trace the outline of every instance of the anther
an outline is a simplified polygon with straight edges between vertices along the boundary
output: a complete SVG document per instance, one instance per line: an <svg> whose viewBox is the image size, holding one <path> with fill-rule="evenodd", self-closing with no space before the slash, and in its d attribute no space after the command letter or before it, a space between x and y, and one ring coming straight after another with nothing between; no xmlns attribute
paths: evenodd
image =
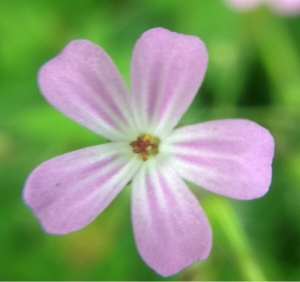
<svg viewBox="0 0 300 282"><path fill-rule="evenodd" d="M143 140L146 141L150 141L151 139L151 135L150 134L146 134L143 136Z"/></svg>
<svg viewBox="0 0 300 282"><path fill-rule="evenodd" d="M133 151L135 153L141 153L141 148L137 147L138 148L134 148Z"/></svg>
<svg viewBox="0 0 300 282"><path fill-rule="evenodd" d="M151 148L154 150L158 148L158 145L156 144L151 144Z"/></svg>
<svg viewBox="0 0 300 282"><path fill-rule="evenodd" d="M159 142L160 142L158 138L152 138L152 136L150 134L146 133L146 134L139 136L136 140L131 142L130 145L132 148L133 153L140 154L140 157L142 161L146 161L150 155L156 155L158 152L158 146Z"/></svg>
<svg viewBox="0 0 300 282"><path fill-rule="evenodd" d="M148 158L147 154L146 153L142 153L141 156L142 161L146 161Z"/></svg>

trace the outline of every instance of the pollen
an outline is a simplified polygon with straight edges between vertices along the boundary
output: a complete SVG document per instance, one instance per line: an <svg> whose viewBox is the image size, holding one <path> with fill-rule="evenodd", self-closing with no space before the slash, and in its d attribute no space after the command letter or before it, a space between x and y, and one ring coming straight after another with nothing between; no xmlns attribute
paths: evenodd
<svg viewBox="0 0 300 282"><path fill-rule="evenodd" d="M147 161L150 155L151 156L156 155L158 152L158 148L160 141L158 138L154 137L147 133L140 136L138 136L136 140L131 142L130 145L132 148L133 153L139 154L142 161Z"/></svg>

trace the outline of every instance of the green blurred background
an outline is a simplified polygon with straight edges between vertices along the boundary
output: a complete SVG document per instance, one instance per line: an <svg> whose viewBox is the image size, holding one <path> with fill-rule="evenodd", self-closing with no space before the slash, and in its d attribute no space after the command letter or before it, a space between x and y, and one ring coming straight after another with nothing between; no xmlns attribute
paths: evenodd
<svg viewBox="0 0 300 282"><path fill-rule="evenodd" d="M220 0L8 0L0 0L0 280L300 280L300 103L300 17L283 18L263 7L247 13L238 13L227 6ZM195 263L175 276L163 278L147 267L138 254L134 242L130 217L130 186L126 188L108 208L89 226L77 232L64 236L55 236L44 233L31 212L24 204L21 197L22 189L27 176L41 162L63 153L104 142L104 140L67 118L45 102L37 87L37 73L40 66L58 53L72 39L84 38L101 45L112 57L128 84L131 52L137 38L146 30L158 26L182 33L197 35L206 43L210 58L208 69L204 82L194 102L182 120L184 125L213 119L240 117L250 119L268 128L276 140L276 150L273 168L273 181L269 192L265 197L252 201L238 201L224 198L195 187L191 187L201 203L211 223L214 233L213 251L206 261Z"/></svg>

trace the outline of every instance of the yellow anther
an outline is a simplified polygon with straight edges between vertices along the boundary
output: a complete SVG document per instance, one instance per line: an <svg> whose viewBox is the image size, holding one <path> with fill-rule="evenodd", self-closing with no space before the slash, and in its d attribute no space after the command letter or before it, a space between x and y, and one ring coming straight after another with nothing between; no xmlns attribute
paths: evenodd
<svg viewBox="0 0 300 282"><path fill-rule="evenodd" d="M146 141L150 141L152 137L151 136L150 134L144 134L143 136L143 140Z"/></svg>
<svg viewBox="0 0 300 282"><path fill-rule="evenodd" d="M148 158L147 154L143 153L139 156L141 157L142 161L146 161Z"/></svg>

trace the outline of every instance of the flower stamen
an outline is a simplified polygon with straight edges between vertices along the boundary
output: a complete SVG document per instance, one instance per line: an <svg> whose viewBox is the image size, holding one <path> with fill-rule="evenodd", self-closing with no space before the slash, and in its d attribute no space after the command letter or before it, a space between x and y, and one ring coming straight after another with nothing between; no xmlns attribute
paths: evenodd
<svg viewBox="0 0 300 282"><path fill-rule="evenodd" d="M151 136L151 135L147 133L137 137L137 139L136 140L131 142L130 145L132 148L133 153L140 154L140 157L142 161L146 161L150 155L156 155L158 152L158 146L160 142L161 141L157 138Z"/></svg>

